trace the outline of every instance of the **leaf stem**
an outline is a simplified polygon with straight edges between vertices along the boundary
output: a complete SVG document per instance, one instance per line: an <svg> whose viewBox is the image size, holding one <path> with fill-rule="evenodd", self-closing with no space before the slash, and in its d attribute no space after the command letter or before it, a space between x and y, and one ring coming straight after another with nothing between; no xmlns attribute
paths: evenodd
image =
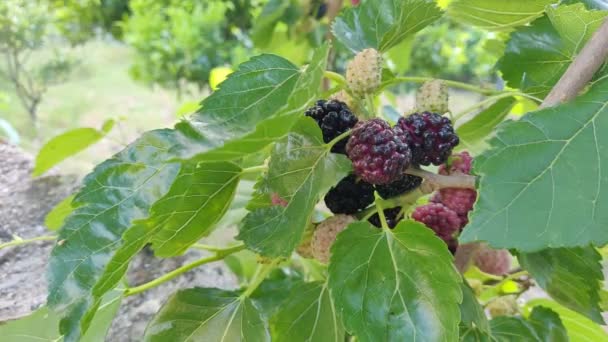
<svg viewBox="0 0 608 342"><path fill-rule="evenodd" d="M497 90L489 88L484 88L476 86L461 82L450 80L442 80L445 84L453 88L457 88L471 91L486 95L491 95L496 94L502 92ZM435 79L430 77L400 76L402 77L396 77L388 81L381 85L381 89L395 84L407 82L422 83Z"/></svg>
<svg viewBox="0 0 608 342"><path fill-rule="evenodd" d="M257 173L266 171L268 168L268 166L264 164L265 165L260 165L246 168L242 169L241 174Z"/></svg>
<svg viewBox="0 0 608 342"><path fill-rule="evenodd" d="M221 260L229 255L245 249L244 243L216 251L214 255L202 258L191 263L178 268L161 276L151 281L138 286L125 289L124 296L128 296L135 295L155 287L201 265Z"/></svg>
<svg viewBox="0 0 608 342"><path fill-rule="evenodd" d="M324 77L325 77L339 84L340 85L344 86L347 84L346 80L341 74L327 70L325 71L324 72Z"/></svg>
<svg viewBox="0 0 608 342"><path fill-rule="evenodd" d="M365 101L368 113L369 113L368 119L374 118L377 116L375 102L374 104L374 99L373 95L369 94L366 94L365 97Z"/></svg>
<svg viewBox="0 0 608 342"><path fill-rule="evenodd" d="M377 192L374 192L375 200L375 207L377 208L377 212L379 216L381 225L383 229L388 230L389 230L389 227L384 213L384 209L382 201L382 199Z"/></svg>
<svg viewBox="0 0 608 342"><path fill-rule="evenodd" d="M52 241L57 239L57 236L51 235L47 236L41 236L33 238L27 239L15 238L14 240L4 243L0 244L0 249L6 248L7 247L18 246L32 243L40 241Z"/></svg>
<svg viewBox="0 0 608 342"><path fill-rule="evenodd" d="M252 279L247 288L240 297L242 298L249 297L259 286L271 271L275 269L278 265L282 259L273 259L270 263L257 265L258 266L252 278Z"/></svg>

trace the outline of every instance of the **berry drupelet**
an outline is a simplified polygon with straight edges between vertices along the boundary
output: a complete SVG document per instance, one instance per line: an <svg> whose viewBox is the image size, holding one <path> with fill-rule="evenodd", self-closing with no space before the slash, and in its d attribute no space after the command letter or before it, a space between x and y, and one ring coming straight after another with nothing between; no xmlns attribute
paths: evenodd
<svg viewBox="0 0 608 342"><path fill-rule="evenodd" d="M324 202L330 211L335 214L354 214L364 209L374 202L374 187L370 184L362 180L358 180L355 174L350 174L350 175L342 179L336 186L331 188L324 198Z"/></svg>
<svg viewBox="0 0 608 342"><path fill-rule="evenodd" d="M355 174L365 181L372 184L387 184L395 181L399 179L410 164L411 160L411 152L406 142L406 136L399 127L391 128L389 124L383 120L376 118L368 121L360 122L355 126L346 146L346 151L348 156L352 161Z"/></svg>
<svg viewBox="0 0 608 342"><path fill-rule="evenodd" d="M450 155L454 147L459 144L459 139L455 132L451 122L448 118L435 113L427 112L415 113L399 119L397 125L406 133L407 143L412 151L412 164L429 166L430 164L439 165L445 162Z"/></svg>
<svg viewBox="0 0 608 342"><path fill-rule="evenodd" d="M458 214L442 204L438 203L427 203L429 204L417 207L411 216L413 219L424 224L435 232L435 234L445 242L452 253L454 254L458 245L457 236L462 225L462 221Z"/></svg>
<svg viewBox="0 0 608 342"><path fill-rule="evenodd" d="M349 130L358 122L357 118L351 111L345 103L337 100L318 100L314 106L306 110L305 115L314 119L322 130L323 139L326 144L335 138ZM334 145L331 152L345 154L345 148L348 138L344 138Z"/></svg>
<svg viewBox="0 0 608 342"><path fill-rule="evenodd" d="M414 175L404 174L401 178L391 183L384 185L376 185L376 190L383 199L387 199L401 195L406 193L417 188L422 182L422 178Z"/></svg>

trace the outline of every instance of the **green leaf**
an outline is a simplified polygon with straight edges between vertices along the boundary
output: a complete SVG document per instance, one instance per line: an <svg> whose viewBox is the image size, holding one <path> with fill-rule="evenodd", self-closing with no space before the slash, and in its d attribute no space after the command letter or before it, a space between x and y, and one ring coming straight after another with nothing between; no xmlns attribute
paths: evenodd
<svg viewBox="0 0 608 342"><path fill-rule="evenodd" d="M93 128L79 128L68 131L54 137L45 144L40 150L36 158L32 176L39 176L67 158L74 155L101 140L111 129L114 121L110 120L105 122L101 131Z"/></svg>
<svg viewBox="0 0 608 342"><path fill-rule="evenodd" d="M4 342L23 342L58 341L62 340L58 331L59 318L50 311L48 307L44 306L27 316L16 320L10 321L0 325L0 335Z"/></svg>
<svg viewBox="0 0 608 342"><path fill-rule="evenodd" d="M323 143L321 132L317 124L312 119L304 117L298 123L289 135L275 144L271 157L268 173L268 181L271 189L281 197L289 202L287 207L277 206L255 209L246 216L239 229L238 239L244 241L248 248L268 257L289 256L299 243L315 206L321 195L351 170L350 163L345 156L329 153L329 147Z"/></svg>
<svg viewBox="0 0 608 342"><path fill-rule="evenodd" d="M608 12L604 11L587 11L581 3L569 6L548 7L547 15L535 21L529 26L521 28L512 34L505 51L505 55L499 60L498 67L510 87L517 88L541 98L545 96L557 82L591 35L597 29Z"/></svg>
<svg viewBox="0 0 608 342"><path fill-rule="evenodd" d="M477 26L486 30L499 31L510 30L518 26L524 25L543 15L546 6L558 0L511 0L507 1L497 0L455 0L450 3L447 12L452 18L464 24Z"/></svg>
<svg viewBox="0 0 608 342"><path fill-rule="evenodd" d="M240 298L238 293L209 288L194 288L179 291L168 299L165 304L150 323L146 329L144 340L161 342L170 341L250 341L255 342L270 341L270 338L260 314L250 299L246 298Z"/></svg>
<svg viewBox="0 0 608 342"><path fill-rule="evenodd" d="M262 113L267 117L258 123L254 122L250 126L246 125L242 127L248 129L255 126L255 131L228 139L222 137L211 143L206 136L209 127L197 128L199 124L195 122L191 123L183 122L177 125L177 129L182 132L187 142L183 143L184 148L179 153L181 157L185 159L194 158L200 161L213 161L234 160L253 153L257 153L270 144L285 136L297 120L303 113L320 95L320 85L327 62L327 57L329 50L329 44L324 44L315 51L311 60L310 64L297 80L294 86L289 88L291 93L287 95L271 96L273 101L270 109ZM217 93L228 92L227 88L222 88ZM253 97L249 99L253 105L257 98ZM214 100L215 102L232 101L228 100ZM238 81L244 77L236 75ZM241 96L239 93L233 96Z"/></svg>
<svg viewBox="0 0 608 342"><path fill-rule="evenodd" d="M105 337L121 305L122 291L116 290L106 294L103 299L101 304L91 324L91 328L87 331L80 341L81 342L102 342L106 340Z"/></svg>
<svg viewBox="0 0 608 342"><path fill-rule="evenodd" d="M149 218L137 221L123 234L123 244L114 254L106 270L97 282L93 292L99 295L113 288L125 274L130 261L147 243L151 242L156 256L163 257L179 256L200 239L209 234L214 226L223 216L231 202L239 179L241 168L234 164L229 162L220 162L216 163L184 163L169 192L151 206Z"/></svg>
<svg viewBox="0 0 608 342"><path fill-rule="evenodd" d="M224 262L232 272L236 275L239 280L240 284L247 284L253 277L257 268L258 264L258 255L248 250L243 250L233 254L228 255L224 258Z"/></svg>
<svg viewBox="0 0 608 342"><path fill-rule="evenodd" d="M217 162L219 163L186 164L167 195L153 205L151 217L145 223L156 232L152 239L152 247L158 257L168 257L180 255L186 251L190 246L209 234L214 226L226 212L232 202L241 173L241 169L238 165L228 162Z"/></svg>
<svg viewBox="0 0 608 342"><path fill-rule="evenodd" d="M602 327L585 317L560 305L556 302L546 299L535 299L526 303L526 308L533 308L539 306L547 307L558 313L566 329L571 342L587 342L591 341L596 342L608 342L608 335Z"/></svg>
<svg viewBox="0 0 608 342"><path fill-rule="evenodd" d="M3 342L37 342L41 341L58 342L63 340L58 330L58 326L60 318L45 305L31 314L13 321L10 321L0 325L0 334ZM121 300L121 291L113 291L104 298L104 303L100 306L98 314L93 321L92 327L81 340L83 342L101 342L105 341L105 336L120 306Z"/></svg>
<svg viewBox="0 0 608 342"><path fill-rule="evenodd" d="M295 288L303 284L303 280L302 275L292 269L282 268L272 271L270 274L249 297L253 301L263 317L265 321L269 321L282 306Z"/></svg>
<svg viewBox="0 0 608 342"><path fill-rule="evenodd" d="M251 33L251 38L257 47L260 48L266 47L271 42L276 25L287 9L290 5L290 2L278 0L270 0L265 5L254 23Z"/></svg>
<svg viewBox="0 0 608 342"><path fill-rule="evenodd" d="M457 133L460 139L462 148L476 154L482 152L486 147L485 141L489 138L497 125L502 122L512 109L516 102L515 98L510 97L501 99L474 117L474 118L457 128Z"/></svg>
<svg viewBox="0 0 608 342"><path fill-rule="evenodd" d="M547 308L536 306L527 320L520 317L510 317L504 316L498 317L490 321L493 340L501 342L511 341L516 342L524 341L539 342L564 342L569 340L565 329L558 314Z"/></svg>
<svg viewBox="0 0 608 342"><path fill-rule="evenodd" d="M199 148L207 150L212 148L221 146L226 142L249 134L259 122L272 116L285 106L286 100L292 92L300 76L300 70L287 60L278 56L265 54L253 58L239 66L237 71L229 75L227 79L220 84L220 88L202 102L200 111L193 115L193 119L202 133L204 140Z"/></svg>
<svg viewBox="0 0 608 342"><path fill-rule="evenodd" d="M343 10L339 16L335 18L332 29L335 36L341 43L354 52L369 48L373 48L383 52L387 51L392 47L397 45L410 36L419 31L436 20L442 15L442 11L437 7L435 1L427 0L376 0L372 1L365 1L358 6Z"/></svg>
<svg viewBox="0 0 608 342"><path fill-rule="evenodd" d="M99 165L85 178L83 187L73 200L73 204L76 208L66 220L59 233L58 243L52 251L48 268L49 287L48 306L62 314L61 332L66 335L66 341L75 341L86 331L94 314L100 303L103 293L94 294L93 289L106 270L111 271L113 267L109 263L114 254L123 244L122 235L131 225L133 221L147 217L149 208L168 191L180 168L176 163L163 164L169 157L166 152L177 143L174 131L166 129L148 132L117 155Z"/></svg>
<svg viewBox="0 0 608 342"><path fill-rule="evenodd" d="M603 279L601 256L592 246L582 248L567 248L547 249L533 253L522 253L518 255L518 260L524 269L528 270L539 286L543 288L555 300L568 308L578 312L603 325L603 320L598 302L600 286Z"/></svg>
<svg viewBox="0 0 608 342"><path fill-rule="evenodd" d="M461 337L466 334L472 333L475 334L478 332L482 334L490 334L490 329L489 324L483 308L479 303L473 291L468 284L463 282L462 287L463 299L460 305L461 324L460 333Z"/></svg>
<svg viewBox="0 0 608 342"><path fill-rule="evenodd" d="M600 81L584 95L569 103L527 114L519 121L505 122L499 126L497 135L491 142L492 149L483 154L481 159L475 163L475 173L480 175L478 200L470 217L471 221L460 237L462 243L478 240L488 241L494 248L511 248L526 252L532 252L547 248L586 246L590 244L601 246L608 242L608 211L601 209L608 206L608 168L600 166L608 159L608 143L601 132L608 130L608 80Z"/></svg>
<svg viewBox="0 0 608 342"><path fill-rule="evenodd" d="M313 283L306 283L295 288L280 309L273 317L271 321L271 328L273 341L295 341L331 341L340 342L344 341L344 331L329 294L329 291L326 284L322 282L315 282Z"/></svg>
<svg viewBox="0 0 608 342"><path fill-rule="evenodd" d="M62 226L64 222L67 217L74 209L71 205L72 200L74 199L75 195L70 195L64 199L59 203L46 215L45 220L45 225L49 230L53 231L58 230Z"/></svg>
<svg viewBox="0 0 608 342"><path fill-rule="evenodd" d="M453 264L453 259L445 244L429 229L419 223L410 220L400 222L396 228L390 231L378 229L367 222L358 222L350 224L346 230L340 233L332 247L329 268L329 285L332 297L348 332L357 336L359 341L450 341L458 339L458 324L460 320L459 304L463 299L460 283L461 279Z"/></svg>

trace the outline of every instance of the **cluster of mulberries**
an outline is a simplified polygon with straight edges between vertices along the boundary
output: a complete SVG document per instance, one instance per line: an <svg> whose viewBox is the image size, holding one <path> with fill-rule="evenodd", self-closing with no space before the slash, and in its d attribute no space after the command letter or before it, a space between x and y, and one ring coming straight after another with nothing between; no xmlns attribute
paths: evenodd
<svg viewBox="0 0 608 342"><path fill-rule="evenodd" d="M427 82L419 91L416 98L418 112L400 118L394 126L379 118L360 120L352 111L360 112L358 98L373 95L381 83L382 57L376 50L367 49L360 52L347 66L346 79L349 91L337 94L333 99L318 101L304 113L315 120L322 132L324 143L333 143L331 152L345 154L352 161L353 171L328 191L324 198L325 205L334 215L317 225L312 236L304 240L298 250L301 256L313 256L321 262L328 262L330 247L339 232L356 219L352 215L366 216L361 213L374 203L375 194L386 200L403 195L419 187L423 180L419 177L405 173L407 168L432 165L440 166L440 172L447 174L454 172L470 173L470 156L452 160L449 166L444 166L459 140L449 118L440 115L447 112L447 88L443 82ZM457 246L457 236L466 222L466 215L476 198L469 193L454 191L458 189L446 189L436 195L435 201L415 209L411 217L432 229L454 252ZM389 228L394 228L406 215L406 207L397 206L383 210L383 215ZM382 228L381 213L376 213L367 218L372 225ZM350 135L336 142L336 138L349 131ZM463 172L468 161L469 169ZM276 204L284 204L277 199Z"/></svg>

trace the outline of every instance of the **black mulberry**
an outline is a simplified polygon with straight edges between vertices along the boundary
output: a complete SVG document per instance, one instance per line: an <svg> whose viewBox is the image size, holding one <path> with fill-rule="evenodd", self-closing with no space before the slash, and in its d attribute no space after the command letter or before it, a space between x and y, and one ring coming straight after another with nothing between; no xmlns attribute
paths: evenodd
<svg viewBox="0 0 608 342"><path fill-rule="evenodd" d="M324 142L328 143L340 135L351 129L358 121L357 117L355 116L344 102L333 100L318 100L314 106L305 111L305 115L313 118L321 128ZM349 138L344 138L334 145L331 152L345 154L345 146Z"/></svg>
<svg viewBox="0 0 608 342"><path fill-rule="evenodd" d="M412 151L412 163L419 165L439 165L445 162L451 154L454 147L459 144L459 139L455 132L451 122L448 118L435 113L425 112L412 114L407 117L403 117L398 120L398 126L406 133L407 143Z"/></svg>
<svg viewBox="0 0 608 342"><path fill-rule="evenodd" d="M354 174L351 174L343 179L334 187L329 190L324 199L326 205L333 214L354 214L364 209L374 202L374 187L370 184L362 180L358 180Z"/></svg>
<svg viewBox="0 0 608 342"><path fill-rule="evenodd" d="M406 142L406 137L403 131L398 127L391 128L389 124L383 120L377 118L364 122L360 122L355 126L346 146L346 151L348 156L352 161L355 174L368 183L377 184L387 184L399 179L410 164L411 160L411 152Z"/></svg>
<svg viewBox="0 0 608 342"><path fill-rule="evenodd" d="M384 185L376 185L376 190L382 198L387 199L401 195L414 189L418 187L422 183L422 178L414 175L404 174L401 178L391 183Z"/></svg>

